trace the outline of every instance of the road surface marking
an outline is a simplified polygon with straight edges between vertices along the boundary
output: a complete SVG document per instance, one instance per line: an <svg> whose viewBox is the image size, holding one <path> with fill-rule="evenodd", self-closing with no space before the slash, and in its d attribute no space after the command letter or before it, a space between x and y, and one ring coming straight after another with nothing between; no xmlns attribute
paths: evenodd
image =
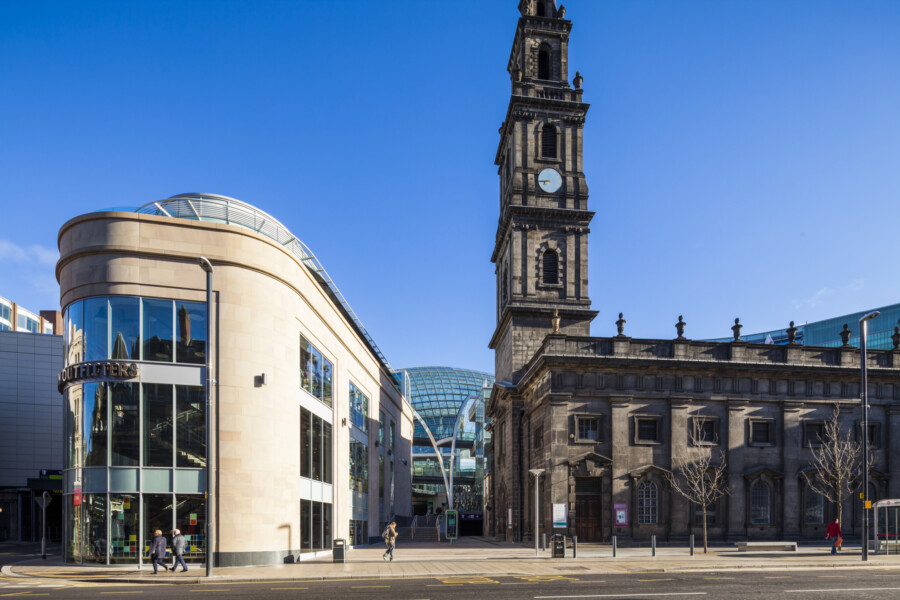
<svg viewBox="0 0 900 600"><path fill-rule="evenodd" d="M535 599L568 599L591 598L622 598L633 597L668 596L681 596L704 595L708 594L705 592L673 592L669 593L654 593L616 594L586 595L546 596L536 596Z"/></svg>
<svg viewBox="0 0 900 600"><path fill-rule="evenodd" d="M192 589L189 591L194 592L219 592L230 591L230 589Z"/></svg>
<svg viewBox="0 0 900 600"><path fill-rule="evenodd" d="M661 578L659 579L638 579L637 581L643 582L660 581L671 581L675 579L667 578Z"/></svg>
<svg viewBox="0 0 900 600"><path fill-rule="evenodd" d="M463 584L426 584L426 587L462 587Z"/></svg>
<svg viewBox="0 0 900 600"><path fill-rule="evenodd" d="M838 589L834 588L830 589L820 589L798 590L785 590L786 593L814 593L837 592L873 591L898 591L900 588L895 587L891 588L852 588Z"/></svg>
<svg viewBox="0 0 900 600"><path fill-rule="evenodd" d="M284 587L280 588L270 588L273 590L306 590L309 588L303 587Z"/></svg>
<svg viewBox="0 0 900 600"><path fill-rule="evenodd" d="M732 580L736 578L732 577L706 577L703 579L710 580Z"/></svg>
<svg viewBox="0 0 900 600"><path fill-rule="evenodd" d="M352 586L353 589L372 588L388 588L391 586L387 585L367 585L365 586Z"/></svg>
<svg viewBox="0 0 900 600"><path fill-rule="evenodd" d="M790 576L767 576L764 578L771 579L788 579L792 577Z"/></svg>
<svg viewBox="0 0 900 600"><path fill-rule="evenodd" d="M141 594L144 592L142 591L116 591L112 592L100 592L100 594Z"/></svg>

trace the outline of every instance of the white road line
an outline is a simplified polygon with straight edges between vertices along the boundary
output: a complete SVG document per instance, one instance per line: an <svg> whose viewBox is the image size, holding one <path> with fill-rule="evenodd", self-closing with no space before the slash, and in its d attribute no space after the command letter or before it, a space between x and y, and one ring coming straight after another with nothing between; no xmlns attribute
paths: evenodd
<svg viewBox="0 0 900 600"><path fill-rule="evenodd" d="M830 589L819 589L797 590L785 590L785 593L815 593L838 592L874 591L898 591L900 588L896 587L892 587L890 588L848 588L838 589L834 588Z"/></svg>
<svg viewBox="0 0 900 600"><path fill-rule="evenodd" d="M685 596L708 595L704 592L674 592L672 593L645 593L623 594L574 595L544 596L535 596L535 600L542 599L568 599L591 598L621 598L636 597L638 598L655 596Z"/></svg>

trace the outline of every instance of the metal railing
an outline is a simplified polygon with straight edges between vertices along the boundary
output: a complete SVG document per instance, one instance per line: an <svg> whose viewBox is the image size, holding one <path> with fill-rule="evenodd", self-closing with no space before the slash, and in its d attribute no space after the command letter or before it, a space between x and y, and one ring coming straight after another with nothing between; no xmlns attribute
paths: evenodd
<svg viewBox="0 0 900 600"><path fill-rule="evenodd" d="M137 213L235 225L247 228L266 236L285 247L303 264L311 271L319 282L325 286L343 310L366 343L387 370L392 373L393 369L323 266L308 247L272 216L250 205L239 200L215 194L197 193L178 194L165 200L148 203L136 209Z"/></svg>

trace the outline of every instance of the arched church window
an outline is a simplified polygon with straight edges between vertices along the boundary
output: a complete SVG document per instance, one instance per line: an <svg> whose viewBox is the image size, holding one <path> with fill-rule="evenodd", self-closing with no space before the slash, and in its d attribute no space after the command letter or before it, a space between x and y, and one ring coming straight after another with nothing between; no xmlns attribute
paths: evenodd
<svg viewBox="0 0 900 600"><path fill-rule="evenodd" d="M558 255L554 250L549 249L544 252L542 261L543 271L543 283L546 285L557 285L559 282L559 274Z"/></svg>
<svg viewBox="0 0 900 600"><path fill-rule="evenodd" d="M643 481L638 487L638 525L654 525L658 523L658 489L655 483L648 481Z"/></svg>
<svg viewBox="0 0 900 600"><path fill-rule="evenodd" d="M764 525L770 523L770 489L763 481L756 481L751 488L751 524L756 525Z"/></svg>
<svg viewBox="0 0 900 600"><path fill-rule="evenodd" d="M550 49L546 44L542 44L538 52L538 79L549 80L550 78Z"/></svg>
<svg viewBox="0 0 900 600"><path fill-rule="evenodd" d="M541 145L542 157L547 158L557 158L557 128L551 124L546 124L542 129Z"/></svg>

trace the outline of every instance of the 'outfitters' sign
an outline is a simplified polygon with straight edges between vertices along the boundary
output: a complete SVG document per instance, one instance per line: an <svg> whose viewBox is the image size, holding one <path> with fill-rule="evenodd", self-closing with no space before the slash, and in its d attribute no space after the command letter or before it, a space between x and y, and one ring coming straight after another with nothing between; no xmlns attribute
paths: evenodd
<svg viewBox="0 0 900 600"><path fill-rule="evenodd" d="M112 361L98 361L81 363L67 367L60 372L58 378L58 387L60 391L69 386L84 380L99 379L132 379L137 377L139 373L138 363L131 363Z"/></svg>

